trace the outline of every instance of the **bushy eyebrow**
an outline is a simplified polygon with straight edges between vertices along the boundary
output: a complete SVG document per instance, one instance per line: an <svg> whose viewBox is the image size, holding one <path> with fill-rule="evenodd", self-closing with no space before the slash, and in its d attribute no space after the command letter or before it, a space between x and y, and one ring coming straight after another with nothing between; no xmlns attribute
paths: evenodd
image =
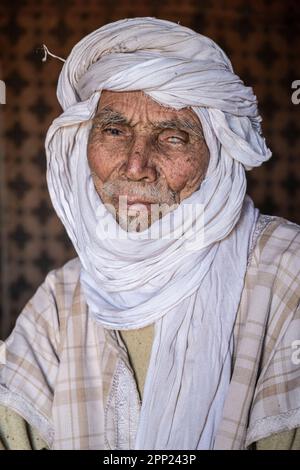
<svg viewBox="0 0 300 470"><path fill-rule="evenodd" d="M112 124L119 124L130 125L126 117L120 113L111 109L112 108L104 108L99 112L97 114L93 120L93 127L96 126L100 125L101 127L104 126Z"/></svg>
<svg viewBox="0 0 300 470"><path fill-rule="evenodd" d="M155 129L159 130L162 129L168 129L181 130L194 133L198 136L204 137L201 126L194 123L187 119L172 119L170 120L161 121L154 123L153 124Z"/></svg>
<svg viewBox="0 0 300 470"><path fill-rule="evenodd" d="M165 120L152 123L154 130L172 129L176 130L180 130L188 132L191 132L199 137L204 138L202 128L200 124L199 125L187 119L174 118L176 119ZM123 125L132 126L128 120L122 113L115 111L109 107L105 107L97 113L93 120L93 128L101 127L102 128L108 125L118 124Z"/></svg>

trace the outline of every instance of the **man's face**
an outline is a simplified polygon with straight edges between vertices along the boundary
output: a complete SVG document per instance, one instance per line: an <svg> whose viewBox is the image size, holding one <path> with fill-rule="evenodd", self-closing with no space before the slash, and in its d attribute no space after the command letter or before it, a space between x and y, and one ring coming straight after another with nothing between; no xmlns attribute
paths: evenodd
<svg viewBox="0 0 300 470"><path fill-rule="evenodd" d="M177 207L179 203L199 188L207 170L209 159L209 152L203 136L200 121L194 112L189 108L178 110L162 106L140 91L126 92L113 92L104 90L101 95L88 142L87 154L95 187L103 203L115 216L120 226L126 230L143 231L156 220ZM126 210L119 206L120 196L127 196Z"/></svg>

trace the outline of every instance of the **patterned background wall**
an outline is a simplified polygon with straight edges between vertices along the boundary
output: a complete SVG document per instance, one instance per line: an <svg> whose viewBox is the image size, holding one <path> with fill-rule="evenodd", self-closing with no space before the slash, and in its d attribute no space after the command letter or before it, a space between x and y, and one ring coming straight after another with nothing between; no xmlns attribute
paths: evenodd
<svg viewBox="0 0 300 470"><path fill-rule="evenodd" d="M262 212L279 215L300 223L299 201L300 197L299 123L300 107L291 103L292 81L300 78L299 9L296 0L231 0L188 0L177 2L173 0L159 1L70 0L66 1L42 0L38 2L31 0L11 1L0 4L0 78L6 82L6 105L0 105L1 197L1 296L0 337L6 337L20 311L49 271L74 256L74 252L61 224L52 208L46 187L44 141L47 128L60 111L56 98L56 85L62 62L50 58L42 63L43 54L39 48L44 42L54 54L65 58L78 40L88 33L111 21L127 17L152 16L179 22L209 36L221 45L232 60L234 68L247 85L253 86L259 101L265 136L273 152L271 161L248 174L249 192Z"/></svg>

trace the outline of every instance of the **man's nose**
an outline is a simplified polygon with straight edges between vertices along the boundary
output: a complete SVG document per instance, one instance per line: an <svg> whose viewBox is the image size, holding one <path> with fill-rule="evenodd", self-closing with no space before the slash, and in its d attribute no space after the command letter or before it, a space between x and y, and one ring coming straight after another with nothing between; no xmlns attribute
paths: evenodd
<svg viewBox="0 0 300 470"><path fill-rule="evenodd" d="M140 181L142 180L150 183L155 181L157 177L157 173L154 167L149 165L149 161L151 153L151 151L149 143L145 137L141 136L136 138L129 149L127 157L121 168L121 174L126 176L129 180Z"/></svg>

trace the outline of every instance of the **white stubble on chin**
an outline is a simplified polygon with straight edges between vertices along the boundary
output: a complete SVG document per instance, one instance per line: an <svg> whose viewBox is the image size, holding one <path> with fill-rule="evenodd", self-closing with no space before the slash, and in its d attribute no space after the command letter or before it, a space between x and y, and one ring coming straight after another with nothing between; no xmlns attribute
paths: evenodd
<svg viewBox="0 0 300 470"><path fill-rule="evenodd" d="M147 206L135 205L135 206L123 208L118 213L118 222L122 229L131 232L140 232L146 230L150 224Z"/></svg>

